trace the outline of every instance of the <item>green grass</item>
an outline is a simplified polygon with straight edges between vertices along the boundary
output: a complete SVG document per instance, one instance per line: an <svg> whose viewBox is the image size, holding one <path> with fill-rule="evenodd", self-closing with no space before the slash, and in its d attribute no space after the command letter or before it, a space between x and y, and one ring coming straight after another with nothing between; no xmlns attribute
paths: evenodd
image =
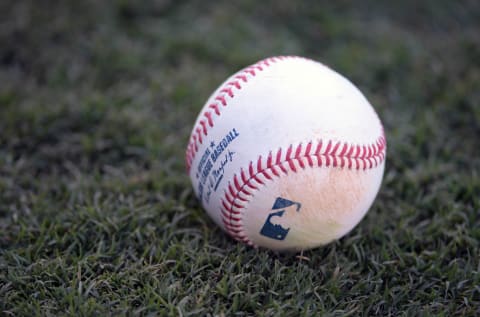
<svg viewBox="0 0 480 317"><path fill-rule="evenodd" d="M480 7L477 1L433 1L363 2L352 6L343 1L332 3L278 1L207 2L166 0L137 3L122 1L3 1L0 5L0 312L2 316L91 315L346 316L429 316L471 316L480 315ZM303 55L326 63L355 82L374 105L384 123L389 147L384 181L378 197L368 215L350 234L335 243L297 255L258 250L236 243L212 223L195 198L184 167L184 150L196 115L213 89L233 72L261 58L281 54Z"/></svg>

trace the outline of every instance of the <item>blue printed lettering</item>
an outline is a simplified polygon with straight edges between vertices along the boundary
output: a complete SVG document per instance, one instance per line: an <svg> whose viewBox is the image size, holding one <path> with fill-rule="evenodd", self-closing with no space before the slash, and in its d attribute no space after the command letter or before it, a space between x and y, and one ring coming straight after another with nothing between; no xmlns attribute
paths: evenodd
<svg viewBox="0 0 480 317"><path fill-rule="evenodd" d="M196 178L199 179L198 183L197 192L200 200L208 203L209 200L212 193L216 191L224 176L226 166L232 162L234 158L235 152L227 149L230 145L240 134L234 127L221 139L216 142L212 140L209 145L202 155L196 170Z"/></svg>

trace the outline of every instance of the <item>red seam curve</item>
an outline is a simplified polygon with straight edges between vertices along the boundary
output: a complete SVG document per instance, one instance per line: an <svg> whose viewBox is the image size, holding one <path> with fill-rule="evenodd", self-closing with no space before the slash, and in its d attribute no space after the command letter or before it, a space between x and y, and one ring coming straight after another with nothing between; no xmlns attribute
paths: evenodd
<svg viewBox="0 0 480 317"><path fill-rule="evenodd" d="M221 115L222 108L228 106L230 100L235 98L235 90L242 90L242 84L246 84L259 74L257 73L264 71L269 67L278 62L287 59L304 59L303 57L293 56L277 56L267 58L245 68L233 76L234 79L227 82L219 89L217 94L212 99L213 101L208 105L207 109L200 116L201 118L194 128L188 144L185 157L186 163L187 173L189 173L193 160L194 160L199 148L199 144L202 144L203 137L207 135L209 129L214 127L216 117L222 116ZM214 113L210 111L214 109Z"/></svg>
<svg viewBox="0 0 480 317"><path fill-rule="evenodd" d="M382 130L382 134L375 143L367 145L358 145L336 142L319 140L314 147L310 141L306 146L306 150L302 152L302 142L296 146L290 145L286 152L279 148L276 153L270 152L266 159L260 155L256 162L250 162L247 174L242 168L239 176L235 173L233 177L234 187L230 182L222 200L221 215L225 230L235 239L254 246L253 242L249 239L244 231L242 218L250 197L254 195L250 190L256 190L267 181L282 176L275 168L281 169L286 174L290 171L296 173L299 165L302 169L307 166L314 167L312 159L316 158L318 162L317 166L333 167L360 170L371 169L378 166L384 161L386 153L386 140ZM321 152L322 144L327 144L325 151ZM312 148L316 148L315 152L311 153ZM294 148L296 149L293 156L292 153Z"/></svg>

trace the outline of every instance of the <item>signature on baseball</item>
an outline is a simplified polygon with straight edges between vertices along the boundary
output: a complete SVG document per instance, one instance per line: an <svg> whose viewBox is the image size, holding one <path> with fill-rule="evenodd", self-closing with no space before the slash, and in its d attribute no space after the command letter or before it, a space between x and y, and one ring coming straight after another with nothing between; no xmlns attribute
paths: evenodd
<svg viewBox="0 0 480 317"><path fill-rule="evenodd" d="M223 178L225 170L225 166L232 162L235 154L235 152L228 150L223 159L219 161L220 165L217 169L213 169L210 175L208 183L207 190L205 198L208 203L209 199L209 198L212 192L213 191L211 190L216 191L219 185Z"/></svg>
<svg viewBox="0 0 480 317"><path fill-rule="evenodd" d="M232 162L235 152L228 149L232 142L234 142L241 134L234 128L229 131L217 142L212 140L206 148L198 164L197 171L195 175L196 179L199 180L197 190L200 201L204 200L208 204L212 192L216 191L223 178L225 167L228 163Z"/></svg>

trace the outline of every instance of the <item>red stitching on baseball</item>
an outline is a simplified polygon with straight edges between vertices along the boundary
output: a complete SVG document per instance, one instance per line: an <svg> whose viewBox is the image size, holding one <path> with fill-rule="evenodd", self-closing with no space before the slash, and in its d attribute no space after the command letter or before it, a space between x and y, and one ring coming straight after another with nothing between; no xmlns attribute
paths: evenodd
<svg viewBox="0 0 480 317"><path fill-rule="evenodd" d="M197 127L196 129L196 133L198 138L199 143L202 144L203 142L202 134L201 129L201 127Z"/></svg>
<svg viewBox="0 0 480 317"><path fill-rule="evenodd" d="M247 68L246 70L245 68L245 72L249 73L251 76L256 76L255 70L251 68Z"/></svg>
<svg viewBox="0 0 480 317"><path fill-rule="evenodd" d="M216 97L215 100L220 101L223 106L226 106L227 105L226 98L225 96L221 95L220 95Z"/></svg>
<svg viewBox="0 0 480 317"><path fill-rule="evenodd" d="M337 156L332 156L333 163L332 164L333 167L337 167Z"/></svg>
<svg viewBox="0 0 480 317"><path fill-rule="evenodd" d="M209 107L210 108L214 110L216 115L218 115L216 116L220 115L220 111L218 105L219 104L210 104Z"/></svg>
<svg viewBox="0 0 480 317"><path fill-rule="evenodd" d="M333 167L345 168L345 162L348 162L347 169L363 170L370 169L381 164L385 158L386 148L386 140L382 130L382 134L374 144L368 145L356 145L344 143L340 153L336 153L342 143L338 142L332 147L333 142L329 140L325 151L321 153L323 141L319 139L314 153L310 153L312 146L312 142L308 143L305 151L302 154L302 143L298 144L296 148L295 154L292 158L293 145L289 146L283 158L282 157L282 148L278 149L275 155L270 152L264 165L265 159L259 156L256 164L250 161L248 175L241 168L240 177L243 183L239 183L237 174L234 174L233 179L235 185L236 191L232 188L230 182L222 202L221 215L226 231L236 240L245 242L250 245L255 245L246 235L243 228L242 217L246 206L235 203L237 199L245 203L249 203L249 200L241 197L239 193L247 193L248 197L254 195L250 192L246 191L246 188L259 190L253 182L264 183L259 181L258 175L263 175L270 180L274 180L269 172L272 172L276 177L280 177L280 174L274 172L275 167L280 167L287 175L287 170L282 164L286 162L291 172L297 172L297 168L294 163L295 160L304 169L306 159L309 166L313 167L312 157L316 157L318 161L318 167L322 166L322 158L325 158L325 167L330 166L330 159L333 159ZM274 155L276 158L274 164L271 159ZM339 166L338 161L341 162Z"/></svg>
<svg viewBox="0 0 480 317"><path fill-rule="evenodd" d="M240 191L240 192L246 194L244 195L251 196L252 194L252 193L248 191L244 186Z"/></svg>
<svg viewBox="0 0 480 317"><path fill-rule="evenodd" d="M297 56L279 56L277 57L271 57L260 61L243 69L232 77L237 80L232 80L223 85L218 91L217 95L212 99L215 101L209 104L208 108L213 109L216 117L221 116L221 109L220 104L224 107L228 106L229 100L235 98L235 94L234 90L242 90L242 83L245 84L257 76L258 72L264 71L269 67L278 62L287 59L305 59ZM187 147L186 156L185 154L187 172L189 173L193 161L198 151L198 143L202 144L203 138L208 132L208 128L201 127L207 122L209 127L212 128L215 122L215 118L212 112L206 111L202 115L204 124L201 119L194 128ZM198 128L200 128L201 132L198 132Z"/></svg>
<svg viewBox="0 0 480 317"><path fill-rule="evenodd" d="M295 158L303 170L305 168L305 164L304 164L302 159L300 157L301 152L302 148L302 144L300 143L297 147L295 155Z"/></svg>
<svg viewBox="0 0 480 317"><path fill-rule="evenodd" d="M295 172L297 171L294 163L292 159L291 161L292 145L290 145L287 150L286 157L286 161L288 164L288 165L293 172Z"/></svg>
<svg viewBox="0 0 480 317"><path fill-rule="evenodd" d="M232 187L230 182L229 181L228 188L228 189L231 195L234 196L235 194L235 192Z"/></svg>
<svg viewBox="0 0 480 317"><path fill-rule="evenodd" d="M229 224L224 222L224 224L230 227L231 228L239 228L237 229L239 233L240 231L241 233L241 229L239 229L243 226L240 224Z"/></svg>
<svg viewBox="0 0 480 317"><path fill-rule="evenodd" d="M241 191L242 187L241 187L236 174L235 174L233 179L234 181L234 185L237 190L237 191Z"/></svg>
<svg viewBox="0 0 480 317"><path fill-rule="evenodd" d="M248 77L246 75L240 74L238 76L237 74L234 78L240 79L244 82L246 83L248 81Z"/></svg>
<svg viewBox="0 0 480 317"><path fill-rule="evenodd" d="M277 171L272 163L272 161L273 157L271 152L270 151L268 156L267 163L267 168L271 170L274 175L278 177L279 176L278 171Z"/></svg>
<svg viewBox="0 0 480 317"><path fill-rule="evenodd" d="M250 178L252 178L256 180L259 184L264 185L264 183L254 172L253 162L250 162L249 167L249 172Z"/></svg>
<svg viewBox="0 0 480 317"><path fill-rule="evenodd" d="M233 86L238 89L240 90L241 88L241 86L239 82L237 81L233 81L226 84L232 86Z"/></svg>
<svg viewBox="0 0 480 317"><path fill-rule="evenodd" d="M207 119L208 123L210 127L213 127L213 123L212 116L211 112L207 112L209 111L205 112L205 116ZM208 133L205 127L204 134L207 135ZM203 121L202 119L200 122L200 124L202 120Z"/></svg>
<svg viewBox="0 0 480 317"><path fill-rule="evenodd" d="M222 202L221 202L223 207L227 210L229 210L230 209L227 204L226 204L224 200L222 200ZM223 213L223 210L222 211Z"/></svg>
<svg viewBox="0 0 480 317"><path fill-rule="evenodd" d="M229 221L228 224L229 227L235 227L240 228L241 226L241 224L235 224L232 222L239 222L241 219L241 217L235 217L231 215L233 214L230 214L228 218Z"/></svg>
<svg viewBox="0 0 480 317"><path fill-rule="evenodd" d="M332 147L332 143L331 139L328 143L326 148L323 154L326 155L328 155L330 153L331 145Z"/></svg>
<svg viewBox="0 0 480 317"><path fill-rule="evenodd" d="M201 127L202 125L202 130L205 135L207 135L207 129L206 125L207 123L205 121L201 120L200 123Z"/></svg>
<svg viewBox="0 0 480 317"><path fill-rule="evenodd" d="M233 98L234 96L233 91L231 87L227 87L222 89L221 88L220 92L227 93L229 97Z"/></svg>
<svg viewBox="0 0 480 317"><path fill-rule="evenodd" d="M348 144L346 143L344 143L344 145L340 154L340 157L344 156L346 151L347 151L348 147Z"/></svg>
<svg viewBox="0 0 480 317"><path fill-rule="evenodd" d="M228 194L228 192L225 192L225 199L226 199L228 203L233 204L233 200L231 196L231 195Z"/></svg>
<svg viewBox="0 0 480 317"><path fill-rule="evenodd" d="M258 187L252 184L252 182L248 180L248 179L244 173L244 171L245 170L241 169L241 178L244 183L246 183L249 188L256 190L258 190Z"/></svg>

